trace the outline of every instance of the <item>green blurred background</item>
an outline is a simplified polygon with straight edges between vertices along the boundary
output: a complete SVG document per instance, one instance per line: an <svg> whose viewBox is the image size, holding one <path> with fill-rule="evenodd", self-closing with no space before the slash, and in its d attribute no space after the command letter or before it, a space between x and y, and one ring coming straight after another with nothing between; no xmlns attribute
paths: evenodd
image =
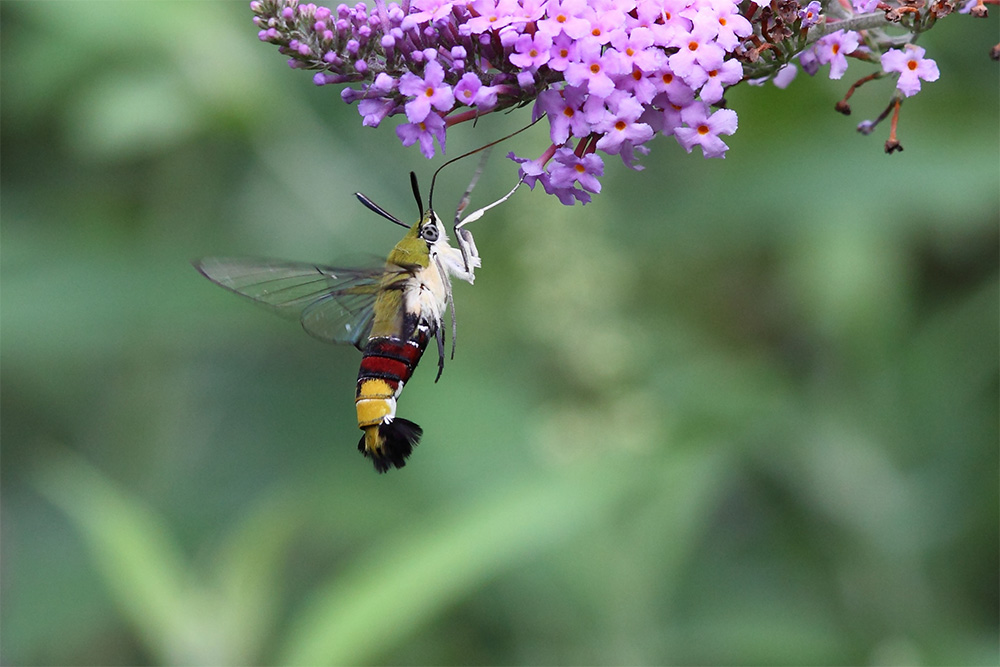
<svg viewBox="0 0 1000 667"><path fill-rule="evenodd" d="M12 664L998 664L998 228L1000 161L997 66L986 55L997 39L996 18L949 17L922 40L943 76L902 107L902 154L883 154L887 127L867 138L852 129L884 108L891 83L868 84L852 100L856 115L844 119L832 107L862 64L840 82L800 75L789 90L743 87L730 93L741 125L726 160L705 160L659 138L639 173L608 159L603 193L589 206L566 208L540 191L522 192L473 226L484 261L475 286L456 286L460 331L457 355L434 385L433 352L401 397L399 414L422 424L426 435L405 469L378 476L358 453L353 396L359 353L323 344L201 279L188 262L203 255L269 256L329 263L388 252L401 231L364 210L351 195L359 189L405 220L415 213L406 173L416 169L426 189L434 164L398 144L391 127L367 130L333 87L318 88L257 37L245 2L2 2L2 662ZM497 150L473 198L481 206L511 187L515 171L501 153L538 154L545 143L541 125ZM471 149L526 122L524 111L452 131L448 155ZM454 206L474 165L444 171L435 202L444 213Z"/></svg>

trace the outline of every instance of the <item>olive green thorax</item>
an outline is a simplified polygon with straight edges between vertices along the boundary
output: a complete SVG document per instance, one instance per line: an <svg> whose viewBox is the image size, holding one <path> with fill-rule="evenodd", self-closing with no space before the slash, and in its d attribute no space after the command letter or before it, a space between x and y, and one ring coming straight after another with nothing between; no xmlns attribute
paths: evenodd
<svg viewBox="0 0 1000 667"><path fill-rule="evenodd" d="M382 285L374 306L374 318L371 336L399 336L404 334L404 301L401 283L409 279L411 273L417 273L428 268L431 262L428 242L421 234L429 224L437 227L437 217L432 211L428 210L418 223L414 224L403 238L392 250L387 259L387 271L383 278ZM403 273L398 272L399 267L410 270Z"/></svg>
<svg viewBox="0 0 1000 667"><path fill-rule="evenodd" d="M423 230L429 225L437 226L436 215L429 209L417 224L413 225L403 238L390 253L387 260L387 264L406 268L413 267L425 268L429 266L430 259L428 242L421 235Z"/></svg>

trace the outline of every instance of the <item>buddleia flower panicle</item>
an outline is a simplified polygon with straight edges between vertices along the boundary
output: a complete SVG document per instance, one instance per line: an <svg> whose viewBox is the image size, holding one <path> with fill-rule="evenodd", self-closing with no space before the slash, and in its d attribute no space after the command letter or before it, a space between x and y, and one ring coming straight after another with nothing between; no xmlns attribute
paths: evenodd
<svg viewBox="0 0 1000 667"><path fill-rule="evenodd" d="M880 78L892 79L893 143L901 96L909 97L940 76L936 64L912 41L953 10L985 17L985 6L998 0L931 0L813 0L802 6L797 0L596 0L409 0L325 7L293 0L253 0L250 4L260 40L276 45L294 69L312 70L315 85L342 84L341 99L357 106L364 126L377 127L388 117L404 116L395 133L405 146L417 144L428 159L445 150L448 127L491 113L531 105L532 119L547 118L551 146L535 157L510 156L531 188L539 184L566 204L587 203L600 188L605 156L616 155L634 170L656 135L672 136L689 153L698 147L704 157L724 157L729 147L722 137L734 134L738 123L736 111L726 108L725 90L738 83L790 85L799 67L812 76L826 66L831 79L842 79L853 60L880 68L853 84L836 109L850 114L847 99L860 84ZM880 119L861 124L870 133Z"/></svg>

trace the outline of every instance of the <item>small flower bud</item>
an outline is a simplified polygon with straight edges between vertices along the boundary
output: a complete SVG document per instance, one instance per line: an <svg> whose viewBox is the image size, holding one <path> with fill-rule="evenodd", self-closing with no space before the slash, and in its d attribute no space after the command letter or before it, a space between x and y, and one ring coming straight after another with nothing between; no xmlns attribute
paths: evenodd
<svg viewBox="0 0 1000 667"><path fill-rule="evenodd" d="M347 82L349 80L347 76L320 72L314 75L314 79L313 80L315 85L319 86L331 84L339 84Z"/></svg>

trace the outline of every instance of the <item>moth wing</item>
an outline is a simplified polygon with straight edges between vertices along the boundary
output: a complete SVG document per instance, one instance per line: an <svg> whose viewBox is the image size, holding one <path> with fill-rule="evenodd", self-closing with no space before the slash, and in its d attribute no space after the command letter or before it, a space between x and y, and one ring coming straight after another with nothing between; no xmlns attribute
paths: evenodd
<svg viewBox="0 0 1000 667"><path fill-rule="evenodd" d="M332 293L319 298L304 309L300 318L303 328L311 335L323 341L338 343L348 343L362 350L369 337L374 319L374 305L377 294L376 290L369 293ZM376 287L372 285L364 287Z"/></svg>
<svg viewBox="0 0 1000 667"><path fill-rule="evenodd" d="M373 307L386 271L385 267L353 269L342 269L307 263L270 260L212 257L194 262L195 268L211 281L285 318L298 320L309 334L326 342L351 344L360 349L368 338L374 317Z"/></svg>

